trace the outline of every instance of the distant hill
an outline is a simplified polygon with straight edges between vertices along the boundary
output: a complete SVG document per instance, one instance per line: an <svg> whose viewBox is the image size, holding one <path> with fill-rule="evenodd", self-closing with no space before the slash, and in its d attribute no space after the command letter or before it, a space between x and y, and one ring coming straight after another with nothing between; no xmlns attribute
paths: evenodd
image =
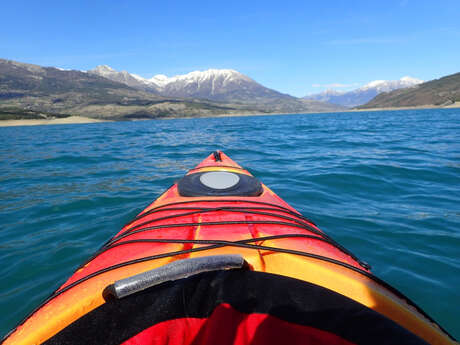
<svg viewBox="0 0 460 345"><path fill-rule="evenodd" d="M228 95L219 101L196 98L200 89L191 93L189 98L179 97L187 93L179 93L175 96L163 97L159 91L146 86L141 88L136 82L142 77L133 76L126 72L107 71L112 74L103 76L99 73L90 73L72 70L64 70L52 67L42 67L37 65L21 63L9 60L0 59L0 109L4 114L0 119L17 111L22 114L17 116L31 116L34 112L48 116L57 115L76 115L107 119L151 118L162 117L209 116L221 114L248 114L335 111L342 108L316 101L306 101L272 91L266 91L266 97L258 98L248 90L247 102L240 98L231 101L231 88L226 90ZM206 82L200 83L202 92L210 85ZM219 83L217 78L214 82L215 92ZM196 90L191 83L189 88L183 90ZM176 90L173 83L169 84L172 90ZM232 91L237 92L236 88Z"/></svg>
<svg viewBox="0 0 460 345"><path fill-rule="evenodd" d="M0 96L2 100L24 96L46 96L50 94L57 93L65 94L71 92L85 93L92 97L97 97L115 95L119 93L123 94L135 91L135 90L123 84L114 82L101 77L74 70L62 70L51 67L43 67L36 65L21 63L9 60L0 59Z"/></svg>
<svg viewBox="0 0 460 345"><path fill-rule="evenodd" d="M359 107L360 109L375 108L400 107L427 106L444 106L460 102L460 73L456 73L442 78L423 83L412 88L397 90L387 93L380 94L366 104Z"/></svg>
<svg viewBox="0 0 460 345"><path fill-rule="evenodd" d="M387 92L398 89L412 87L421 83L423 83L423 80L406 76L398 80L379 80L373 81L357 89L348 92L332 90L327 90L317 94L310 95L303 97L306 99L312 99L348 107L355 107L366 103L373 99L374 97L383 92Z"/></svg>

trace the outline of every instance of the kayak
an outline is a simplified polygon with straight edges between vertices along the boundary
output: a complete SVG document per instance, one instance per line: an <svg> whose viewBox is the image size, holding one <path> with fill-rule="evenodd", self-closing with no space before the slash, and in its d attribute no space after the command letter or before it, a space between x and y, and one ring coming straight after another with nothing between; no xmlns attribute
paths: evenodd
<svg viewBox="0 0 460 345"><path fill-rule="evenodd" d="M108 241L34 311L2 340L5 344L253 344L458 344L455 339L406 296L371 273L369 266L318 228L315 223L302 215L279 197L249 172L220 151L215 151L174 184Z"/></svg>

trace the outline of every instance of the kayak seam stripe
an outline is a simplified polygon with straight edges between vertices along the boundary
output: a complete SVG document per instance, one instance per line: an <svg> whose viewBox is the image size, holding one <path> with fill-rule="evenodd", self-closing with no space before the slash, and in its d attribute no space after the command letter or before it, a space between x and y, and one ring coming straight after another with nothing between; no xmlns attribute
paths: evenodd
<svg viewBox="0 0 460 345"><path fill-rule="evenodd" d="M312 227L308 224L300 220L293 218L273 213L264 212L256 211L249 211L246 209L242 209L238 207L219 207L215 208L206 208L174 215L161 217L144 222L133 227L125 230L119 235L115 236L112 240L114 240L118 237L124 234L138 229L145 225L155 222L163 220L177 218L185 216L192 215L198 213L203 213L223 211L234 212L247 213L271 216L288 220L295 222L302 225L310 231L320 234L325 237L329 237L327 235L320 231Z"/></svg>
<svg viewBox="0 0 460 345"><path fill-rule="evenodd" d="M184 216L192 215L197 213L219 211L240 212L263 215L266 215L284 219L293 221L304 226L307 230L329 239L332 245L343 252L351 257L359 263L362 267L366 269L370 269L369 265L361 260L322 231L316 229L309 224L301 220L277 214L271 213L262 212L254 211L249 211L245 208L234 207L230 206L222 206L224 207L210 208L204 208L194 211L177 214L169 216L161 217L144 222L133 227L127 229L107 242L102 248L109 245L119 239L123 237L124 234L131 232L143 226L157 221L169 219L178 218ZM306 219L307 222L311 222L310 221ZM144 216L145 214L141 215ZM138 218L141 219L142 217Z"/></svg>
<svg viewBox="0 0 460 345"><path fill-rule="evenodd" d="M301 220L269 212L249 211L245 209L241 209L238 207L219 207L215 208L210 208L162 217L150 220L137 225L122 232L107 242L101 249L113 243L118 240L123 238L132 233L138 233L138 229L148 224L161 220L177 218L184 216L192 215L198 213L223 211L234 212L239 212L247 214L254 214L274 217L289 220L301 225L300 227L328 239L333 246L352 258L365 269L370 269L369 265L361 260L325 233L315 228ZM214 223L219 223L223 225L230 224L262 224L255 221L248 221L244 223L231 223L228 221L224 221L220 222L211 222ZM141 230L147 229L146 230L154 229L154 227L146 227ZM99 253L99 252L93 256L94 259ZM195 224L190 224L190 226L197 226ZM269 225L273 223L265 223ZM212 226L216 224L208 224Z"/></svg>

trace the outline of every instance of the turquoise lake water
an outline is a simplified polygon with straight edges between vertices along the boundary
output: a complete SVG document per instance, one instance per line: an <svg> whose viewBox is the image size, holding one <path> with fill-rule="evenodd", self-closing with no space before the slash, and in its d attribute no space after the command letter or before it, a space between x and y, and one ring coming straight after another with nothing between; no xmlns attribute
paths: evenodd
<svg viewBox="0 0 460 345"><path fill-rule="evenodd" d="M8 331L41 301L65 281L75 268L175 181L214 150L220 149L249 170L285 200L359 257L372 265L372 271L412 299L455 337L460 337L460 109L422 110L194 119L0 128L0 311L0 336Z"/></svg>

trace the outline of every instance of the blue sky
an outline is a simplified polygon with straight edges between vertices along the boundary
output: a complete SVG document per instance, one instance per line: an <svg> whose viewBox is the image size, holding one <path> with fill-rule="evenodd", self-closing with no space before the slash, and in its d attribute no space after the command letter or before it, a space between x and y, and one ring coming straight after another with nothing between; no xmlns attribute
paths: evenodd
<svg viewBox="0 0 460 345"><path fill-rule="evenodd" d="M64 68L86 70L102 64L148 77L158 74L174 75L212 68L227 68L236 69L268 87L297 96L320 91L340 83L343 89L351 89L377 79L397 79L406 75L428 80L460 71L460 0L339 1L115 1L15 1L2 2L0 18L0 57L19 61Z"/></svg>

